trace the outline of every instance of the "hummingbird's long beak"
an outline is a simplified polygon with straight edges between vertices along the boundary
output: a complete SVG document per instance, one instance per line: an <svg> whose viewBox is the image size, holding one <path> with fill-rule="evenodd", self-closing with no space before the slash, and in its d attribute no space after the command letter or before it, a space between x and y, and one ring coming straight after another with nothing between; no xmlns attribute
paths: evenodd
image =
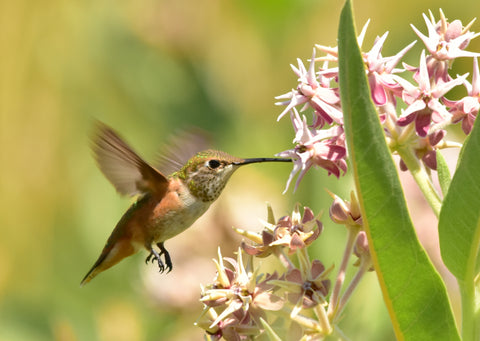
<svg viewBox="0 0 480 341"><path fill-rule="evenodd" d="M270 162L292 162L292 160L291 159L283 158L248 158L250 159L245 159L241 161L237 162L233 162L234 165L244 165L253 163Z"/></svg>

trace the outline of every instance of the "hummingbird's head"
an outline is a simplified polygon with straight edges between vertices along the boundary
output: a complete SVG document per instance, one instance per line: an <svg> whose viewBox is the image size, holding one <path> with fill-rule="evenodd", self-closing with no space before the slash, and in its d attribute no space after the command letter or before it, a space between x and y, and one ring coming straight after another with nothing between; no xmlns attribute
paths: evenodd
<svg viewBox="0 0 480 341"><path fill-rule="evenodd" d="M222 151L211 150L207 150L198 153L187 162L180 172L180 176L185 180L191 193L203 201L208 202L212 202L216 200L225 186L228 180L233 173L240 165L243 159L234 157Z"/></svg>
<svg viewBox="0 0 480 341"><path fill-rule="evenodd" d="M276 161L291 162L291 159L271 158L266 158L244 159L235 157L221 151L213 150L207 150L198 153L188 161L184 167L176 174L185 181L191 193L200 199L205 202L212 202L216 200L225 186L231 176L240 166L252 163Z"/></svg>

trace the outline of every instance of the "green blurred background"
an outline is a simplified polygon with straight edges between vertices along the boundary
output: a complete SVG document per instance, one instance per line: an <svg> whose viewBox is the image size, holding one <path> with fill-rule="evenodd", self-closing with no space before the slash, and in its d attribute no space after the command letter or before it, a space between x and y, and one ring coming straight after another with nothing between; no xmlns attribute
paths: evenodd
<svg viewBox="0 0 480 341"><path fill-rule="evenodd" d="M323 171L312 171L304 180L296 193L282 194L291 166L280 164L248 166L235 175L218 201L193 227L167 244L176 267L169 275L159 275L153 265L145 266L143 262L146 252L127 259L81 289L79 282L94 262L112 229L132 200L118 196L96 167L89 150L89 137L94 120L98 119L114 127L148 160L152 159L163 141L174 131L185 127L198 126L211 132L215 139L215 147L241 157L270 156L291 146L293 135L288 117L277 123L276 118L282 109L274 106L274 98L296 86L296 80L288 65L299 57L305 60L311 55L313 43L336 46L336 33L342 1L284 0L186 0L168 1L158 0L82 1L74 0L16 1L1 0L0 5L0 233L0 340L202 340L202 332L192 325L202 308L198 302L200 283L208 284L216 273L212 260L221 244L224 256L232 256L240 240L230 230L231 225L248 229L260 228L259 218L264 218L266 201L271 202L278 216L288 214L297 200L317 212L328 209L330 201L323 188L346 195L350 181L345 179L340 187L336 179L326 177ZM431 9L436 17L441 6L449 19L461 19L465 24L480 12L479 1L408 1L356 1L354 5L358 30L368 18L372 19L364 46L369 49L375 36L390 31L383 55L391 55L416 38L408 23L426 32L421 13ZM386 340L394 338L374 274L369 274L360 287L341 325L352 340ZM343 230L330 224L325 213L326 232L317 242L315 254L328 265L339 262L345 235ZM418 42L405 60L416 65L422 46ZM456 65L459 74L471 71L471 60ZM471 44L469 50L479 51L479 39ZM478 23L472 30L480 31Z"/></svg>

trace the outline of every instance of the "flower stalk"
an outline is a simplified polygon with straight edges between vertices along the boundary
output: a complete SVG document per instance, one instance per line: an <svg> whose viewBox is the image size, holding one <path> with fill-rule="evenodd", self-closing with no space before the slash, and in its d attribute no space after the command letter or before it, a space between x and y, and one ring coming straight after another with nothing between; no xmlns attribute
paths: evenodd
<svg viewBox="0 0 480 341"><path fill-rule="evenodd" d="M338 315L339 303L340 297L340 293L344 283L347 269L353 250L354 246L359 230L357 227L347 227L347 240L342 259L336 279L335 283L330 300L327 313L330 319L334 319L334 317Z"/></svg>
<svg viewBox="0 0 480 341"><path fill-rule="evenodd" d="M433 212L437 218L439 217L442 201L440 197L423 165L419 161L410 148L406 147L402 148L398 148L397 151L400 156L407 167L431 208Z"/></svg>

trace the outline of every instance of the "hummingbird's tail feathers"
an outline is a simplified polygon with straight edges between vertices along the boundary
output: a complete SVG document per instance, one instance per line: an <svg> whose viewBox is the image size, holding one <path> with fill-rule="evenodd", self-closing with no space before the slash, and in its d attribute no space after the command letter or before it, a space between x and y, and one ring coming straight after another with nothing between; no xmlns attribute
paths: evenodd
<svg viewBox="0 0 480 341"><path fill-rule="evenodd" d="M93 279L97 274L101 272L99 269L99 265L103 262L107 255L102 253L101 255L90 270L89 271L82 280L80 284L81 288L82 287Z"/></svg>
<svg viewBox="0 0 480 341"><path fill-rule="evenodd" d="M106 270L119 262L124 258L129 256L133 254L137 251L133 246L128 240L120 240L112 246L107 243L101 254L93 266L83 279L80 284L81 287L89 282L100 273Z"/></svg>

